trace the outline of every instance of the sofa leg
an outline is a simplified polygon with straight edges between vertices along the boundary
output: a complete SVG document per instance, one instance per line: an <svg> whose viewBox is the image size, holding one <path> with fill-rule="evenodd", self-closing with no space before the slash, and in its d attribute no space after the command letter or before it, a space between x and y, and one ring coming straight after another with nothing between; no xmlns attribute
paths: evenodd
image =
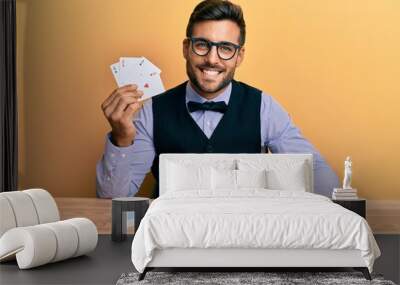
<svg viewBox="0 0 400 285"><path fill-rule="evenodd" d="M360 271L362 272L366 280L372 280L371 276L367 267L357 267L353 269L356 269L354 270Z"/></svg>
<svg viewBox="0 0 400 285"><path fill-rule="evenodd" d="M146 267L143 272L139 274L138 281L140 281L144 279L146 274L148 270L148 268Z"/></svg>

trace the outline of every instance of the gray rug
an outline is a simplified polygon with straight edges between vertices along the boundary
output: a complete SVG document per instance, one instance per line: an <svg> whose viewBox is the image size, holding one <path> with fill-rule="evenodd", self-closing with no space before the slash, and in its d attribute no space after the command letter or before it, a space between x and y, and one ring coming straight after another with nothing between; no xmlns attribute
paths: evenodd
<svg viewBox="0 0 400 285"><path fill-rule="evenodd" d="M215 285L220 284L226 285L243 284L292 285L303 284L325 284L330 285L363 284L396 285L392 281L384 280L382 276L372 274L373 281L366 280L361 272L161 272L151 271L146 274L145 279L138 281L139 273L134 273L122 274L115 285L153 284L162 285L166 284L173 285L200 284L211 284Z"/></svg>

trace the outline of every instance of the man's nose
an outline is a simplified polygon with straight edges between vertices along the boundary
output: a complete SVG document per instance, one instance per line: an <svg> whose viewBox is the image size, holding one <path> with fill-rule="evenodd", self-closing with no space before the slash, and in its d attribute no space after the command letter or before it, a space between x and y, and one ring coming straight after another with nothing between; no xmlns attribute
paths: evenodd
<svg viewBox="0 0 400 285"><path fill-rule="evenodd" d="M206 58L208 62L208 63L213 64L217 64L219 62L219 58L217 50L217 46L212 46L208 54L207 54Z"/></svg>

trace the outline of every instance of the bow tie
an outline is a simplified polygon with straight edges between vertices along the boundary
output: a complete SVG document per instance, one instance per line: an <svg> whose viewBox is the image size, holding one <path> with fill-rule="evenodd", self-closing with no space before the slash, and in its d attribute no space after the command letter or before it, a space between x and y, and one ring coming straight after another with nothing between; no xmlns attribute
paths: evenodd
<svg viewBox="0 0 400 285"><path fill-rule="evenodd" d="M188 103L188 108L190 112L192 112L200 110L205 110L218 112L225 113L228 107L224 101L214 102L208 102L200 103L196 102L190 101Z"/></svg>

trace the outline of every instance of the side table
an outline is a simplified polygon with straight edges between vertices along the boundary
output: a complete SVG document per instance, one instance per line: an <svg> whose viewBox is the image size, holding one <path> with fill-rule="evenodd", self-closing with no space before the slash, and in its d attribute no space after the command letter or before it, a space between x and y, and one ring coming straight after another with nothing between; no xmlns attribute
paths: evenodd
<svg viewBox="0 0 400 285"><path fill-rule="evenodd" d="M332 199L333 202L342 206L343 207L356 213L364 218L366 218L366 199L360 198L352 200L344 200L336 199Z"/></svg>
<svg viewBox="0 0 400 285"><path fill-rule="evenodd" d="M150 202L150 198L138 197L126 197L122 198L116 198L112 199L112 241L122 241L126 239L128 231L128 212L134 212L134 221L135 233L138 228L140 223L146 212L149 206Z"/></svg>

